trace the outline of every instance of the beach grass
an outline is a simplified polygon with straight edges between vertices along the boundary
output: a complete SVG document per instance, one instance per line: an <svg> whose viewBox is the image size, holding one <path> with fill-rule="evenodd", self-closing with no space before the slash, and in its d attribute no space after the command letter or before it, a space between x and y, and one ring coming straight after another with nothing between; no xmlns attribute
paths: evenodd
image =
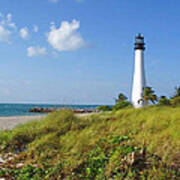
<svg viewBox="0 0 180 180"><path fill-rule="evenodd" d="M180 156L180 107L175 108L171 107L159 107L155 106L140 109L128 108L117 111L113 111L100 113L89 116L79 117L73 114L73 112L64 110L52 113L43 119L38 121L32 121L26 124L18 126L10 131L4 131L0 133L0 152L3 154L11 152L19 154L11 163L13 165L10 169L6 163L3 170L0 170L0 176L14 176L20 179L26 178L59 179L137 179L178 179L180 176L179 172ZM22 161L24 166L20 169L15 166Z"/></svg>

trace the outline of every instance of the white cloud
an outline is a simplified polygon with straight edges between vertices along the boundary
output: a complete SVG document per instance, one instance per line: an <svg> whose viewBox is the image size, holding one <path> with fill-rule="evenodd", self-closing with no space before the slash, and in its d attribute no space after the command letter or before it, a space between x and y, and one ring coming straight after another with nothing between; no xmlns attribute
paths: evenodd
<svg viewBox="0 0 180 180"><path fill-rule="evenodd" d="M0 41L3 42L9 42L11 33L10 31L6 29L1 25L0 26Z"/></svg>
<svg viewBox="0 0 180 180"><path fill-rule="evenodd" d="M10 28L8 27L16 29L16 25L12 20L12 15L13 14L9 13L5 16L1 13L0 14L0 19L1 17L0 24L1 25L6 28Z"/></svg>
<svg viewBox="0 0 180 180"><path fill-rule="evenodd" d="M39 27L36 25L33 26L33 31L37 33L39 31Z"/></svg>
<svg viewBox="0 0 180 180"><path fill-rule="evenodd" d="M27 27L23 27L25 28L20 29L19 35L20 33L21 38L26 39L29 37L29 32Z"/></svg>
<svg viewBox="0 0 180 180"><path fill-rule="evenodd" d="M55 49L59 51L70 51L79 49L86 46L85 42L81 36L81 34L77 31L80 27L80 25L79 21L73 20L72 22L64 21L61 24L59 28L56 28L54 24L52 22L50 29L51 29L47 36L47 39L50 45Z"/></svg>
<svg viewBox="0 0 180 180"><path fill-rule="evenodd" d="M9 23L8 26L12 28L16 29L16 24L14 23Z"/></svg>
<svg viewBox="0 0 180 180"><path fill-rule="evenodd" d="M5 17L1 12L0 14L0 41L3 42L10 42L11 35L14 29L16 29L16 26L14 22L12 22L12 16L9 12Z"/></svg>
<svg viewBox="0 0 180 180"><path fill-rule="evenodd" d="M40 46L35 47L31 46L32 47L27 48L27 56L30 57L39 56L43 56L47 55L47 51L45 47L38 47Z"/></svg>

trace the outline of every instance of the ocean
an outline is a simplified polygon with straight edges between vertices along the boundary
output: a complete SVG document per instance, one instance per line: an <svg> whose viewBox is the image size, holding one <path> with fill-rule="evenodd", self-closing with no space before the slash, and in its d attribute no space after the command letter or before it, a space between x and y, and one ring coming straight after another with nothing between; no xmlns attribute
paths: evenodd
<svg viewBox="0 0 180 180"><path fill-rule="evenodd" d="M28 111L32 108L38 107L43 108L64 108L81 109L94 109L99 105L62 105L40 104L0 104L0 116L21 116L38 115L38 113L31 113Z"/></svg>

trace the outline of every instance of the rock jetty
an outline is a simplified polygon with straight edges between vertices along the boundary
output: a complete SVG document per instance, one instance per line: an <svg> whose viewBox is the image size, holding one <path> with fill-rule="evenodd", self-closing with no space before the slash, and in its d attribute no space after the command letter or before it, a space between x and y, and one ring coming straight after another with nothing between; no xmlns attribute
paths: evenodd
<svg viewBox="0 0 180 180"><path fill-rule="evenodd" d="M31 109L30 108L29 112L36 113L48 113L61 110L71 110L75 113L83 114L86 113L90 113L97 112L97 110L95 109L73 109L59 108L44 108L36 107Z"/></svg>

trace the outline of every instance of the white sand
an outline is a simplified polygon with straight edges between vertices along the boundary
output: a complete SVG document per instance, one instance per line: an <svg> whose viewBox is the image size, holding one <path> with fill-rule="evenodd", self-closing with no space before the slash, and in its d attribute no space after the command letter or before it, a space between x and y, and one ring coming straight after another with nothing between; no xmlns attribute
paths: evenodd
<svg viewBox="0 0 180 180"><path fill-rule="evenodd" d="M37 120L41 119L47 115L36 115L34 116L20 116L4 117L0 117L0 130L10 130L14 128L16 126L20 124L24 124L28 122L29 121L33 120ZM83 114L75 114L79 117L82 117L94 114L96 113L85 113Z"/></svg>
<svg viewBox="0 0 180 180"><path fill-rule="evenodd" d="M44 115L39 115L35 116L20 116L4 117L0 117L0 130L9 130L20 124L23 124L29 121L34 120L38 120L46 116Z"/></svg>

